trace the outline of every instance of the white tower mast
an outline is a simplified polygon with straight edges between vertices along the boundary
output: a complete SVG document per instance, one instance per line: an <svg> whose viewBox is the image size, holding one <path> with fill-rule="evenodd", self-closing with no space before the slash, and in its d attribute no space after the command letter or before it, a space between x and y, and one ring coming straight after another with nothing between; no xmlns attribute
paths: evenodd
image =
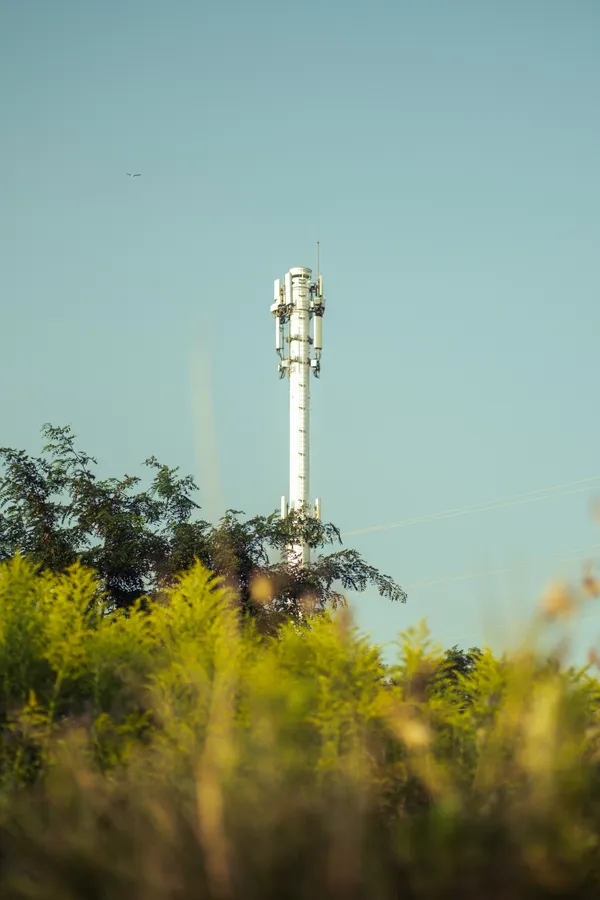
<svg viewBox="0 0 600 900"><path fill-rule="evenodd" d="M289 503L283 496L281 510L283 518L292 509L310 515L309 485L310 389L310 370L319 377L322 346L322 319L325 307L322 284L317 262L317 280L311 283L312 270L304 267L291 268L284 278L283 285L279 279L274 282L274 302L271 307L276 323L276 349L280 358L279 369L280 377L288 376L290 381L290 472ZM308 564L310 557L309 547L304 545L291 548L290 555L303 564ZM314 516L320 517L320 502L317 498L314 508ZM313 323L312 337L310 333L311 319Z"/></svg>

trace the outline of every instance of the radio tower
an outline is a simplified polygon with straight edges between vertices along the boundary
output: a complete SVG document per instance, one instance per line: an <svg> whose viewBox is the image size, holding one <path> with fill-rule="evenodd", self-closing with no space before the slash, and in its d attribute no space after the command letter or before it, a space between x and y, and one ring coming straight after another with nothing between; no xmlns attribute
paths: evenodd
<svg viewBox="0 0 600 900"><path fill-rule="evenodd" d="M319 273L319 246L317 243L317 280L311 283L312 269L303 267L291 268L285 276L282 284L279 279L274 281L274 302L270 309L275 318L276 350L280 359L278 370L281 378L288 376L290 384L290 469L289 500L282 496L281 511L283 519L293 510L321 518L320 499L316 500L312 511L309 498L310 372L319 377L322 346L322 319L325 307L322 278ZM302 544L290 547L289 558L305 565L311 560L309 546ZM313 324L311 337L310 330L311 319Z"/></svg>

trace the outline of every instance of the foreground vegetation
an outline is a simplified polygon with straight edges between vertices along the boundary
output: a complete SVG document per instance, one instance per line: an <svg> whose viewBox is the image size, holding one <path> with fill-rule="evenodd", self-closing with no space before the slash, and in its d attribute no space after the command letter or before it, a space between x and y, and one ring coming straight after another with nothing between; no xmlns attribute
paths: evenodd
<svg viewBox="0 0 600 900"><path fill-rule="evenodd" d="M588 671L563 670L557 658L542 660L529 650L498 660L488 650L458 659L430 647L424 627L401 636L396 665L384 667L379 651L358 633L346 612L316 615L303 628L291 620L272 638L245 617L234 595L198 563L164 594L125 611L108 606L93 572L77 564L65 573L39 572L18 556L0 566L0 890L1 898L147 900L310 898L494 898L597 897L600 886L600 684ZM543 613L548 620L570 612L575 599L562 590L548 596ZM254 588L256 603L269 594L260 582Z"/></svg>

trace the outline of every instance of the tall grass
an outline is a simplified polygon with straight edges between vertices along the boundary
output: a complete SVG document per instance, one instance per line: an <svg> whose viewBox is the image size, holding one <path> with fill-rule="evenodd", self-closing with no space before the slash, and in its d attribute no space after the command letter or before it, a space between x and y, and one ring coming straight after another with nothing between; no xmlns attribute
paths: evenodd
<svg viewBox="0 0 600 900"><path fill-rule="evenodd" d="M0 568L0 898L31 900L153 900L309 898L494 898L597 897L600 887L600 685L589 669L570 671L526 648L502 660L485 650L471 675L445 678L441 652L431 645L424 626L400 636L396 665L384 667L379 651L360 635L347 612L313 619L309 630L286 625L276 639L261 636L239 620L235 598L198 564L166 599L126 614L106 612L94 574L76 565L64 576L40 575L20 558ZM541 616L549 620L571 612L574 600L566 591L547 596Z"/></svg>

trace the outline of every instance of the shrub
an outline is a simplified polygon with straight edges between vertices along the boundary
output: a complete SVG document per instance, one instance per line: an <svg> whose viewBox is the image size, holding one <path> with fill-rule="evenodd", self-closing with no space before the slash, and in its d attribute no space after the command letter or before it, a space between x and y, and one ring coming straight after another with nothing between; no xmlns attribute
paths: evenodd
<svg viewBox="0 0 600 900"><path fill-rule="evenodd" d="M385 668L379 650L359 634L348 613L316 616L305 629L288 622L276 639L261 635L241 617L233 594L198 563L165 598L124 613L107 610L94 574L76 564L64 575L40 574L19 558L0 567L0 847L0 897L45 900L72 898L179 898L258 898L495 898L596 897L599 889L600 778L599 684L587 668L578 672L542 660L529 649L500 660L486 649L460 671L430 642L425 625L401 635L397 664Z"/></svg>

